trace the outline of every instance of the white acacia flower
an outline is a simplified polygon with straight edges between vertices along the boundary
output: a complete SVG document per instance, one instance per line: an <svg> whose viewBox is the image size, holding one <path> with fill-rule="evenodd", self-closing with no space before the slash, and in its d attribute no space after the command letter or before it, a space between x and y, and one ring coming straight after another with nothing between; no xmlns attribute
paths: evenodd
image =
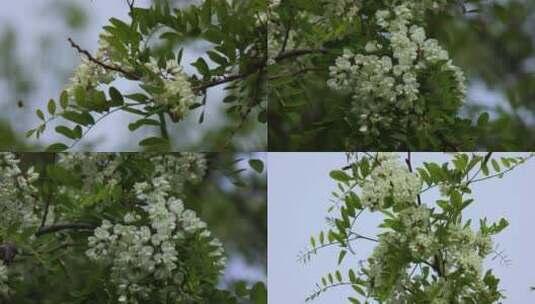
<svg viewBox="0 0 535 304"><path fill-rule="evenodd" d="M390 55L380 58L373 54L377 49L376 40L368 41L364 48L364 54L356 53L348 49L344 50L344 54L337 58L334 65L329 68L330 78L326 83L331 89L346 93L352 93L353 99L353 112L359 116L365 114L371 118L375 113L378 119L374 120L370 119L359 121L360 125L359 129L361 133L378 134L378 128L388 128L394 120L402 124L410 118L411 111L420 97L422 85L419 81L427 68L434 64L440 65L439 72L445 72L452 73L456 85L454 93L460 101L464 100L466 94L465 77L461 69L454 65L449 58L448 52L441 47L435 39L427 39L425 29L416 23L417 16L422 16L421 10L431 9L437 5L443 5L444 3L425 2L420 4L406 3L390 8L379 10L375 13L375 19L382 31L381 35L389 42L386 46L381 46L381 50L390 52Z"/></svg>
<svg viewBox="0 0 535 304"><path fill-rule="evenodd" d="M4 264L2 260L0 260L0 296L4 296L8 295L9 291L9 288L7 284L8 282L8 270L6 266Z"/></svg>

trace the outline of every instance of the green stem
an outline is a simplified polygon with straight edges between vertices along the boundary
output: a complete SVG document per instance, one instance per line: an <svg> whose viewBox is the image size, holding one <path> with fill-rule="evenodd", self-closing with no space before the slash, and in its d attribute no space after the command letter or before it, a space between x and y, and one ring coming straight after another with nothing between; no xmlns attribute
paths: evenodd
<svg viewBox="0 0 535 304"><path fill-rule="evenodd" d="M169 140L169 135L167 129L166 119L165 118L164 113L159 113L158 116L159 114L160 127L161 135L164 139Z"/></svg>

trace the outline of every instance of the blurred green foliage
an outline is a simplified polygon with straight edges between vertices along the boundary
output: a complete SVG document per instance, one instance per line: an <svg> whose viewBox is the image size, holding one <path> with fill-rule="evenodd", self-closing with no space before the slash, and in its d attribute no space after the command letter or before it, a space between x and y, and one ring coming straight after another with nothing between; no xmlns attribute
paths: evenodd
<svg viewBox="0 0 535 304"><path fill-rule="evenodd" d="M247 264L266 275L267 263L267 213L266 172L259 173L246 163L252 158L259 158L263 161L263 155L223 153L207 153L208 166L207 174L200 184L190 184L186 187L185 200L186 207L195 210L216 237L222 241L230 260L234 258L245 260ZM61 244L67 242L84 244L91 233L65 231L40 237L36 243L49 248L59 248L48 253L31 251L31 246L25 247L25 252L19 254L11 265L12 270L23 275L24 279L19 281L10 281L10 285L17 291L12 299L13 303L48 303L52 304L83 303L113 303L105 292L109 287L102 275L110 271L94 263L89 263L85 255L86 246L69 246L62 249ZM234 272L230 281L220 282L223 289L215 291L205 303L218 303L267 304L265 285L261 283L248 281L238 272ZM22 168L33 166L46 177L45 167L49 167L59 159L54 153L19 153ZM162 303L156 300L147 303Z"/></svg>
<svg viewBox="0 0 535 304"><path fill-rule="evenodd" d="M427 19L429 36L437 38L449 52L455 64L461 67L466 73L473 88L471 94L462 110L461 115L470 119L474 127L478 126L478 117L487 110L490 114L490 122L482 127L478 127L470 138L465 138L467 132L460 132L458 138L448 138L453 142L474 141L474 145L460 145L471 147L477 150L516 151L533 150L535 146L535 2L531 0L511 0L501 1L472 0L468 1L458 1L458 5L445 12L429 14ZM293 80L293 91L285 92L289 97L284 99L270 90L269 123L269 137L270 151L299 150L307 151L362 150L366 145L364 140L348 133L352 122L345 119L351 100L350 96L339 96L326 86L326 81L329 77L327 69L323 68L296 75ZM333 56L316 56L308 62L317 67L324 67L332 64ZM271 82L274 86L289 80L281 78ZM337 47L344 41L334 41L328 47ZM299 90L304 90L306 96L299 96ZM439 138L435 133L428 136ZM353 143L348 147L348 139ZM455 147L444 147L449 150Z"/></svg>

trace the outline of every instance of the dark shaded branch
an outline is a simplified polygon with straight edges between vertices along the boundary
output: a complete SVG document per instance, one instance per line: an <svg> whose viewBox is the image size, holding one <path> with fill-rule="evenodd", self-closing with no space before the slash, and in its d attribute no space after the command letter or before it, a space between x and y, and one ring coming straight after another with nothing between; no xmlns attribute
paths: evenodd
<svg viewBox="0 0 535 304"><path fill-rule="evenodd" d="M414 173L412 165L411 152L407 152L406 164L407 164L409 171L409 172ZM417 201L419 206L423 205L422 204L421 196L419 193L417 196Z"/></svg>
<svg viewBox="0 0 535 304"><path fill-rule="evenodd" d="M47 218L49 211L50 204L50 200L47 200L45 203L45 207L43 212L43 216L41 222L41 223L38 230L44 227L46 223Z"/></svg>
<svg viewBox="0 0 535 304"><path fill-rule="evenodd" d="M311 72L323 71L323 69L317 68L303 68L288 74L283 74L274 76L269 78L270 81L275 80L286 77L291 77L306 73Z"/></svg>
<svg viewBox="0 0 535 304"><path fill-rule="evenodd" d="M132 72L125 70L120 67L112 65L107 64L97 59L90 54L87 50L83 49L70 38L68 38L68 40L73 48L74 48L80 53L84 55L88 58L88 60L102 67L107 70L110 70L118 72L130 78L135 80L139 80L140 78L138 75Z"/></svg>
<svg viewBox="0 0 535 304"><path fill-rule="evenodd" d="M225 77L194 87L193 90L196 93L202 92L207 89L211 87L215 86L243 78L244 78L253 73L255 71L252 71L252 72L234 75L229 76Z"/></svg>
<svg viewBox="0 0 535 304"><path fill-rule="evenodd" d="M0 258L6 266L12 263L17 253L17 249L14 244L7 242L8 243L1 244L0 247Z"/></svg>
<svg viewBox="0 0 535 304"><path fill-rule="evenodd" d="M80 223L74 223L70 224L59 224L47 226L41 228L36 232L35 236L38 237L51 233L53 233L65 230L94 230L98 225L94 224Z"/></svg>
<svg viewBox="0 0 535 304"><path fill-rule="evenodd" d="M281 61L283 60L301 56L311 54L330 54L329 50L322 48L312 49L308 48L306 49L296 49L288 51L283 52L279 55L274 58L275 61Z"/></svg>

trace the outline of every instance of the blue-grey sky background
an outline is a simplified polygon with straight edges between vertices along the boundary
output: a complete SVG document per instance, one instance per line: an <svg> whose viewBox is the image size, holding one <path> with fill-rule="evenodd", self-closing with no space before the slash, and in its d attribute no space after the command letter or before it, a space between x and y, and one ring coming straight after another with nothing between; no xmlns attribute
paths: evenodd
<svg viewBox="0 0 535 304"><path fill-rule="evenodd" d="M325 221L331 192L336 189L336 183L328 176L331 170L341 168L347 164L345 153L270 153L268 157L268 204L269 208L268 265L269 303L304 303L304 299L313 291L314 285L324 275L337 269L337 249L332 248L321 251L308 264L302 264L297 261L298 253L308 247L310 235L315 235L328 227ZM486 217L493 222L505 216L510 222L510 226L501 234L495 238L495 245L504 250L510 262L507 266L497 260L487 260L485 266L493 268L498 277L502 279L501 285L507 297L504 304L533 303L535 299L535 292L530 292L529 287L535 285L535 271L533 264L535 249L533 242L533 231L535 231L535 160L532 160L502 178L474 184L473 189L473 197L476 201L467 211L467 216L471 218ZM313 302L318 304L347 303L346 298L352 295L351 289L340 288L329 291ZM364 241L355 246L358 256L346 259L342 267L338 269L346 270L368 256L374 245ZM361 217L357 229L363 234L374 235L379 217L368 214ZM413 164L417 166L424 161L447 161L452 155L438 153L413 153ZM424 202L432 202L438 195L434 192L423 196Z"/></svg>

